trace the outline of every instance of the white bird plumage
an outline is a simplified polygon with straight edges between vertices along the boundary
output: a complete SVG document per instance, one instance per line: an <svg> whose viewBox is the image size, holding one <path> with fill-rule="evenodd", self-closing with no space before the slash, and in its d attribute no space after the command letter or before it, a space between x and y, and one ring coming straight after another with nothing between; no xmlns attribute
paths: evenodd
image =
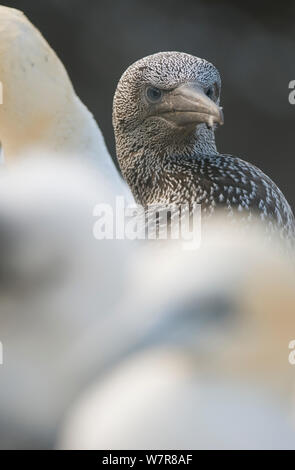
<svg viewBox="0 0 295 470"><path fill-rule="evenodd" d="M35 150L58 155L59 153L79 156L82 160L91 162L98 171L101 177L111 184L117 193L130 197L130 193L120 176L108 152L101 132L93 116L76 94L70 79L64 66L56 54L41 34L21 11L0 5L0 74L3 90L3 102L0 106L0 139L4 152L5 163L9 164L17 159L22 158L23 154Z"/></svg>
<svg viewBox="0 0 295 470"><path fill-rule="evenodd" d="M151 247L137 256L135 271L129 284L133 286L127 311L122 304L120 315L120 332L121 344L125 337L126 350L124 354L116 337L111 342L117 350L117 361L113 359L107 368L108 374L86 389L69 415L59 440L59 447L65 449L293 449L295 444L294 399L294 372L288 361L288 344L295 331L294 309L295 305L294 285L295 275L292 262L280 253L279 243L266 244L263 229L255 224L251 233L238 236L222 222L215 220L209 228L200 249L194 252L183 252L176 244Z"/></svg>
<svg viewBox="0 0 295 470"><path fill-rule="evenodd" d="M112 202L114 196L109 187L81 162L71 160L60 154L55 158L38 153L35 158L27 158L0 173L0 340L3 344L4 362L0 369L0 448L43 448L53 445L59 421L72 400L89 380L93 380L102 367L99 358L100 341L105 334L101 335L100 322L110 315L122 293L128 256L128 247L124 241L108 240L96 241L92 234L93 218L93 206L100 200ZM88 337L95 327L95 349L83 348L83 354L76 355L75 351L84 336Z"/></svg>

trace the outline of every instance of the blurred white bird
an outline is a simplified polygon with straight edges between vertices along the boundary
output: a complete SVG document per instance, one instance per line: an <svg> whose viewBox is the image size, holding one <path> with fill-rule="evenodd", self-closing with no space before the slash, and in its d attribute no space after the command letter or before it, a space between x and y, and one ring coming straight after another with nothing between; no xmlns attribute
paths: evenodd
<svg viewBox="0 0 295 470"><path fill-rule="evenodd" d="M20 158L25 154L34 150L49 154L76 156L84 161L90 161L98 171L101 177L111 184L117 194L130 197L130 192L126 185L121 178L108 152L101 132L91 113L77 96L65 68L55 53L40 33L31 23L21 11L0 5L0 75L3 92L3 102L0 106L0 139L4 152L5 160L8 164Z"/></svg>
<svg viewBox="0 0 295 470"><path fill-rule="evenodd" d="M94 221L93 206L102 200L111 204L115 196L93 172L76 160L69 160L61 155L57 158L38 154L35 158L25 159L20 163L11 166L0 174L0 340L3 346L4 361L0 368L0 448L43 448L52 447L59 422L69 405L83 387L96 377L101 368L99 342L101 333L99 324L109 318L123 290L129 248L124 241L110 240L95 240L92 232ZM75 354L76 344L93 329L94 324L96 329L95 351L85 349L79 358Z"/></svg>
<svg viewBox="0 0 295 470"><path fill-rule="evenodd" d="M123 241L104 240L96 241L93 235L93 208L99 203L114 205L116 196L121 195L130 200L130 191L119 175L107 150L101 133L92 115L76 95L64 66L40 33L20 11L0 5L0 76L4 101L0 105L0 139L5 163L0 172L0 249L1 256L0 275L0 341L3 346L4 362L0 369L0 448L39 448L52 446L59 421L72 400L101 366L96 357L99 353L99 336L96 337L95 352L85 349L79 361L73 352L81 338L96 324L95 334L100 335L99 322L106 318L120 298L128 249Z"/></svg>
<svg viewBox="0 0 295 470"><path fill-rule="evenodd" d="M295 279L293 266L276 245L266 243L264 234L257 228L250 234L239 237L220 222L214 224L203 239L201 249L194 252L183 252L177 245L148 249L137 258L137 267L132 278L132 299L126 303L129 310L120 311L120 338L125 337L126 349L118 348L117 360L110 361L107 375L86 389L67 419L60 436L59 448L78 449L295 449L295 422L293 414L295 371L288 361L288 345L295 335ZM117 344L115 336L112 343Z"/></svg>

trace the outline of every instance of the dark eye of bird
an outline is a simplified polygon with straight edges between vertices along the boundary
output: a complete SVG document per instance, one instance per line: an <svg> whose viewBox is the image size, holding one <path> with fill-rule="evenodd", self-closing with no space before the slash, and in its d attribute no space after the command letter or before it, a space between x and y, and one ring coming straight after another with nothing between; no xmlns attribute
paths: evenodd
<svg viewBox="0 0 295 470"><path fill-rule="evenodd" d="M160 101L163 95L163 91L155 87L150 86L146 88L146 96L149 102L154 103L156 103Z"/></svg>
<svg viewBox="0 0 295 470"><path fill-rule="evenodd" d="M212 87L209 87L206 92L206 95L211 99L213 98L214 92Z"/></svg>

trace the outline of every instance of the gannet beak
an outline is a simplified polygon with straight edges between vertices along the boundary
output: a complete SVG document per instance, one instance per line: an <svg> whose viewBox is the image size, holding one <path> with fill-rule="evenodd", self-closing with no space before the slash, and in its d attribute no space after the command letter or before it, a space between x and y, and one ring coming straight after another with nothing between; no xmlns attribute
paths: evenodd
<svg viewBox="0 0 295 470"><path fill-rule="evenodd" d="M212 100L207 96L200 85L195 82L187 82L169 92L165 93L162 102L157 107L157 114L161 117L179 126L194 126L204 122L208 128L213 128L214 124L217 123L223 125L224 121L222 109Z"/></svg>

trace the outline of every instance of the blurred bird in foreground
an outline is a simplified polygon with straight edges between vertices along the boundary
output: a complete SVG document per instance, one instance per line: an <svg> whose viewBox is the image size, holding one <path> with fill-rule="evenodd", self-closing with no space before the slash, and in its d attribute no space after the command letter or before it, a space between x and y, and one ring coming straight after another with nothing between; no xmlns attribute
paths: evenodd
<svg viewBox="0 0 295 470"><path fill-rule="evenodd" d="M93 207L100 202L112 204L115 197L102 180L84 165L59 154L58 159L51 155L38 154L0 172L0 340L3 346L4 359L0 371L0 448L49 448L53 445L59 422L68 406L77 395L82 386L95 377L94 373L100 368L99 335L96 342L95 351L84 350L83 357L77 358L72 352L81 338L95 325L107 318L120 297L123 289L128 248L123 241L109 240L95 240L93 233Z"/></svg>
<svg viewBox="0 0 295 470"><path fill-rule="evenodd" d="M117 359L113 357L104 376L86 390L68 416L59 440L59 448L75 449L295 449L295 417L293 413L295 370L288 361L290 341L295 338L295 279L293 263L282 255L278 244L265 242L264 229L258 226L248 236L238 237L220 220L215 220L209 229L200 249L194 252L184 252L175 244L146 247L137 259L130 282L129 301L123 303L112 343L116 345L118 337L124 337L127 346L125 352L118 348Z"/></svg>
<svg viewBox="0 0 295 470"><path fill-rule="evenodd" d="M0 448L140 448L294 448L292 412L294 370L288 361L288 345L295 337L293 260L284 258L279 245L267 241L259 227L242 236L216 219L204 234L200 250L184 251L182 243L164 242L132 243L122 240L96 240L93 236L93 206L102 200L113 204L115 195L98 183L92 171L74 161L60 158L58 162L43 157L21 163L0 173L0 248L1 254L0 337L4 351L4 362L0 369Z"/></svg>

